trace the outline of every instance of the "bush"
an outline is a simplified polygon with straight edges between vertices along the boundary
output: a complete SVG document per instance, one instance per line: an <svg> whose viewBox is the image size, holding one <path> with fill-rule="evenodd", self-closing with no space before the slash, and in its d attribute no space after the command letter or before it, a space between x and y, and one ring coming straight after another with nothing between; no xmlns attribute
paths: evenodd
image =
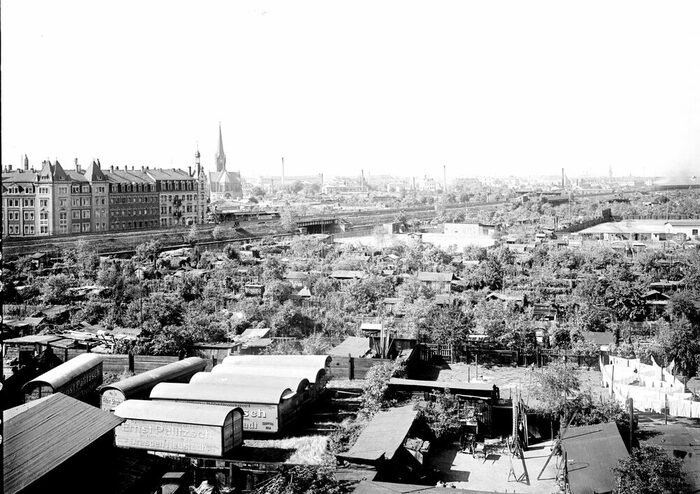
<svg viewBox="0 0 700 494"><path fill-rule="evenodd" d="M687 492L687 487L682 469L682 460L670 457L661 447L649 445L643 445L639 448L634 448L631 455L620 460L618 466L612 468L616 476L617 485L616 494L666 494Z"/></svg>
<svg viewBox="0 0 700 494"><path fill-rule="evenodd" d="M454 439L459 432L461 425L458 412L459 406L457 398L447 390L443 393L438 391L435 396L435 400L428 403L426 407L422 409L419 416L423 419L431 430L435 438L438 443Z"/></svg>

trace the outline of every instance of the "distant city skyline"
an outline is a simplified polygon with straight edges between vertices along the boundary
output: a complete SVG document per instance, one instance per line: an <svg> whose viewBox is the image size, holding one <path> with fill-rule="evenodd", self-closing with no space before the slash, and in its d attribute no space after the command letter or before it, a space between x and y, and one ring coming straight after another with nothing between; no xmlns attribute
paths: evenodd
<svg viewBox="0 0 700 494"><path fill-rule="evenodd" d="M25 153L35 167L48 158L71 168L75 157L85 166L98 157L103 166L194 167L197 148L206 171L215 172L219 121L222 127L228 170L249 177L280 174L283 156L287 175L349 176L367 174L442 178L443 164L449 178L474 176L558 175L563 166L570 177L607 176L610 165L615 176L697 175L700 170L700 30L695 29L700 9L698 2L592 1L577 5L555 1L509 2L292 2L208 2L201 4L157 1L108 4L68 0L63 2L2 0L2 165L20 166Z"/></svg>

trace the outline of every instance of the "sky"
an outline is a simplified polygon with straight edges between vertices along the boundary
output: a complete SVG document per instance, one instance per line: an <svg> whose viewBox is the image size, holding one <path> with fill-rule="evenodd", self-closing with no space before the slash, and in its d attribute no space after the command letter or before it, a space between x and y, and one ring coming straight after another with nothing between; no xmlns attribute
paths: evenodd
<svg viewBox="0 0 700 494"><path fill-rule="evenodd" d="M202 1L147 1L1 0L0 37L2 164L17 166L25 153L36 167L45 159L58 159L64 166L99 158L102 164L187 168L198 146L205 169L214 170L219 121L222 127L228 169L249 176L280 174L283 156L287 175L316 174L334 175L385 174L441 177L443 164L449 177L558 174L563 166L569 176L617 175L671 175L700 173L700 1L465 1Z"/></svg>

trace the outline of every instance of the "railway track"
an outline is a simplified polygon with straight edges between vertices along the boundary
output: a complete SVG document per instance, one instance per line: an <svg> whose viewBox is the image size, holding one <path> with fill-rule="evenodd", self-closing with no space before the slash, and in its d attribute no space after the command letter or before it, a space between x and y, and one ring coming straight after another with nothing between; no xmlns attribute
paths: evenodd
<svg viewBox="0 0 700 494"><path fill-rule="evenodd" d="M75 243L82 240L95 247L100 255L126 254L132 252L136 245L148 241L159 239L169 248L175 248L185 245L184 238L190 227L171 228L173 227L136 231L95 233L44 237L10 237L3 239L3 252L5 256L12 257L42 252L57 253L64 249L73 247ZM419 217L424 218L435 212L435 205L404 208L386 208L367 210L344 211L332 214L310 215L309 218L321 220L340 219L360 225L372 224L371 218L379 219L406 213L408 217ZM228 238L224 241L235 242L250 241L265 238L290 237L288 234L271 234L280 221L260 221L252 220L237 222L241 228L262 227L268 231L246 237ZM445 210L469 209L498 206L507 203L505 201L482 203L461 203L446 205ZM199 232L204 236L209 236L217 225L210 223L199 225ZM200 246L214 245L222 242L219 240L199 241Z"/></svg>

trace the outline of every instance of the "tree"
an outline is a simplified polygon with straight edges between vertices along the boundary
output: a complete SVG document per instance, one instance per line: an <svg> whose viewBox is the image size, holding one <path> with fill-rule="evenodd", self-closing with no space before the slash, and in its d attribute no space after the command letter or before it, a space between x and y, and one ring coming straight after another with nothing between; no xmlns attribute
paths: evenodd
<svg viewBox="0 0 700 494"><path fill-rule="evenodd" d="M365 278L357 280L351 283L348 288L349 293L354 302L359 313L367 314L375 311L383 299L392 295L393 289L392 281L388 278L377 276L370 276Z"/></svg>
<svg viewBox="0 0 700 494"><path fill-rule="evenodd" d="M557 416L562 415L570 417L572 413L567 397L578 392L580 385L579 370L577 366L570 364L566 364L562 358L551 363L546 367L535 373L535 379L538 386L535 389L534 395L542 404L545 410Z"/></svg>
<svg viewBox="0 0 700 494"><path fill-rule="evenodd" d="M162 250L162 243L158 240L152 240L138 245L136 248L135 255L137 260L144 261L148 261L152 262L154 271L155 270L159 252Z"/></svg>
<svg viewBox="0 0 700 494"><path fill-rule="evenodd" d="M86 241L81 239L76 244L75 254L76 260L76 266L78 270L78 274L81 279L94 279L99 265L99 257L95 249L89 245Z"/></svg>
<svg viewBox="0 0 700 494"><path fill-rule="evenodd" d="M293 232L296 230L297 226L296 218L293 212L289 206L286 206L280 213L280 225L281 229L285 232Z"/></svg>
<svg viewBox="0 0 700 494"><path fill-rule="evenodd" d="M260 197L260 198L264 197L266 193L264 189L258 185L251 190L252 195L256 197Z"/></svg>
<svg viewBox="0 0 700 494"><path fill-rule="evenodd" d="M192 224L188 232L184 237L184 241L190 245L190 247L194 247L197 243L199 239L199 234L198 227L196 223L192 223Z"/></svg>
<svg viewBox="0 0 700 494"><path fill-rule="evenodd" d="M47 304L60 304L67 301L67 289L75 285L74 280L64 274L49 275L43 283L42 294L43 302Z"/></svg>
<svg viewBox="0 0 700 494"><path fill-rule="evenodd" d="M619 460L619 464L613 468L617 484L616 494L672 494L686 492L688 487L685 481L683 470L683 463L681 459L670 457L661 447L644 444L639 448L634 448L630 456Z"/></svg>
<svg viewBox="0 0 700 494"><path fill-rule="evenodd" d="M700 366L700 327L696 325L692 325L684 316L670 324L666 323L661 324L654 341L662 353L663 360L668 363L675 361L677 369L688 378L696 375Z"/></svg>
<svg viewBox="0 0 700 494"><path fill-rule="evenodd" d="M225 233L224 228L220 225L216 225L212 231L212 238L215 240L221 240L226 237Z"/></svg>

